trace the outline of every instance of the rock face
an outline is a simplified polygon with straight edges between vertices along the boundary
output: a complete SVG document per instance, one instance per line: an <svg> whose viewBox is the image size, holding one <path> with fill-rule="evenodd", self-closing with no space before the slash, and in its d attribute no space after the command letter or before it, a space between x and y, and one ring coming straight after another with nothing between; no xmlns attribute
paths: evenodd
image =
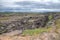
<svg viewBox="0 0 60 40"><path fill-rule="evenodd" d="M38 16L27 16L20 18L22 19L18 19L15 21L7 22L3 23L5 22L0 22L0 27L1 25L0 30L0 34L5 33L7 33L17 30L21 31L21 34L24 30L29 29L33 29L43 27L45 27L49 20L49 15L42 15ZM52 17L53 15L53 19L60 18L60 14L53 14ZM13 17L13 19L14 19L14 18Z"/></svg>
<svg viewBox="0 0 60 40"><path fill-rule="evenodd" d="M1 24L0 27L1 25L0 30L1 33L5 32L11 32L15 30L21 30L22 31L26 29L33 29L43 27L45 26L48 20L48 16L46 15L42 15L44 16L39 17L41 16L38 16L34 17L36 16L25 17L21 19L14 21L2 23L0 23ZM4 30L5 30L6 31L4 31ZM2 31L3 31L3 32L2 32Z"/></svg>

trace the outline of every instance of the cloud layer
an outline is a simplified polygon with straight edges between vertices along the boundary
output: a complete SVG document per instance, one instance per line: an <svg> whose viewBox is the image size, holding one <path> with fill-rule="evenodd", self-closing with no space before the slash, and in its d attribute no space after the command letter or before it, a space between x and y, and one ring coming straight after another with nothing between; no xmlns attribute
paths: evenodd
<svg viewBox="0 0 60 40"><path fill-rule="evenodd" d="M60 0L1 0L0 3L0 12L6 12L4 11L11 12L11 11L14 12L49 12L47 11L54 12L60 12Z"/></svg>

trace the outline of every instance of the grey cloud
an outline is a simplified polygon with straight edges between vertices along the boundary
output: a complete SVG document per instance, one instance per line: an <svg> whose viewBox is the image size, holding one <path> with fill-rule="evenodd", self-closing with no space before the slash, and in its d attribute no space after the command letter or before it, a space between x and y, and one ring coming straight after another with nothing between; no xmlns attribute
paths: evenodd
<svg viewBox="0 0 60 40"><path fill-rule="evenodd" d="M15 2L14 5L19 5L19 7L13 7L15 8L11 7L4 7L5 4L0 4L0 11L8 11L6 12L15 11L19 12L17 11L21 12L19 11L26 12L35 12L33 11L36 7L36 9L43 9L41 8L48 9L52 9L50 10L36 10L36 12L44 11L45 12L50 11L54 10L53 11L57 11L57 13L60 9L60 3L53 3L49 2L48 4L50 5L48 5L45 3L41 3L29 1L23 1L21 2ZM23 7L20 7L21 6ZM57 10L55 10L55 9L56 9Z"/></svg>
<svg viewBox="0 0 60 40"><path fill-rule="evenodd" d="M46 5L46 3L42 3L32 2L27 1L24 1L20 2L16 2L15 5L21 5L25 7L30 8L42 8L53 9L60 9L60 3L56 3L48 2L50 3L47 3L51 5ZM28 6L29 7L27 7L27 6Z"/></svg>

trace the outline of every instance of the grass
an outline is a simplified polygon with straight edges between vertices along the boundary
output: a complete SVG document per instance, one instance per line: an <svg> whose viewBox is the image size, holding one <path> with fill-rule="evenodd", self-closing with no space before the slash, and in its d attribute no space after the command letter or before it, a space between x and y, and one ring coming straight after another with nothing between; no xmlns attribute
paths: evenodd
<svg viewBox="0 0 60 40"><path fill-rule="evenodd" d="M60 30L60 19L57 19L55 23L57 27L56 28L55 32L58 33L59 33L58 30L59 28Z"/></svg>
<svg viewBox="0 0 60 40"><path fill-rule="evenodd" d="M10 18L8 17L1 17L0 20L8 20Z"/></svg>
<svg viewBox="0 0 60 40"><path fill-rule="evenodd" d="M60 28L60 19L58 19L57 21L56 19L56 23L55 21L57 28Z"/></svg>
<svg viewBox="0 0 60 40"><path fill-rule="evenodd" d="M51 30L51 27L47 28L41 28L29 30L31 29L28 30L25 30L22 35L32 35L30 36L40 34L44 32L47 32Z"/></svg>

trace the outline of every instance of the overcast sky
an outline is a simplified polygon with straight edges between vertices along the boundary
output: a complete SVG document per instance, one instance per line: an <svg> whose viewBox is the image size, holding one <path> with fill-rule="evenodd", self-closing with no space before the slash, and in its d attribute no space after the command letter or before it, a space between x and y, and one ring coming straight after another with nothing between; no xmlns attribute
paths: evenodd
<svg viewBox="0 0 60 40"><path fill-rule="evenodd" d="M56 12L60 11L60 0L0 0L0 12L7 12L5 11L10 12L8 11L12 12L10 11L15 12L44 12L51 11Z"/></svg>

